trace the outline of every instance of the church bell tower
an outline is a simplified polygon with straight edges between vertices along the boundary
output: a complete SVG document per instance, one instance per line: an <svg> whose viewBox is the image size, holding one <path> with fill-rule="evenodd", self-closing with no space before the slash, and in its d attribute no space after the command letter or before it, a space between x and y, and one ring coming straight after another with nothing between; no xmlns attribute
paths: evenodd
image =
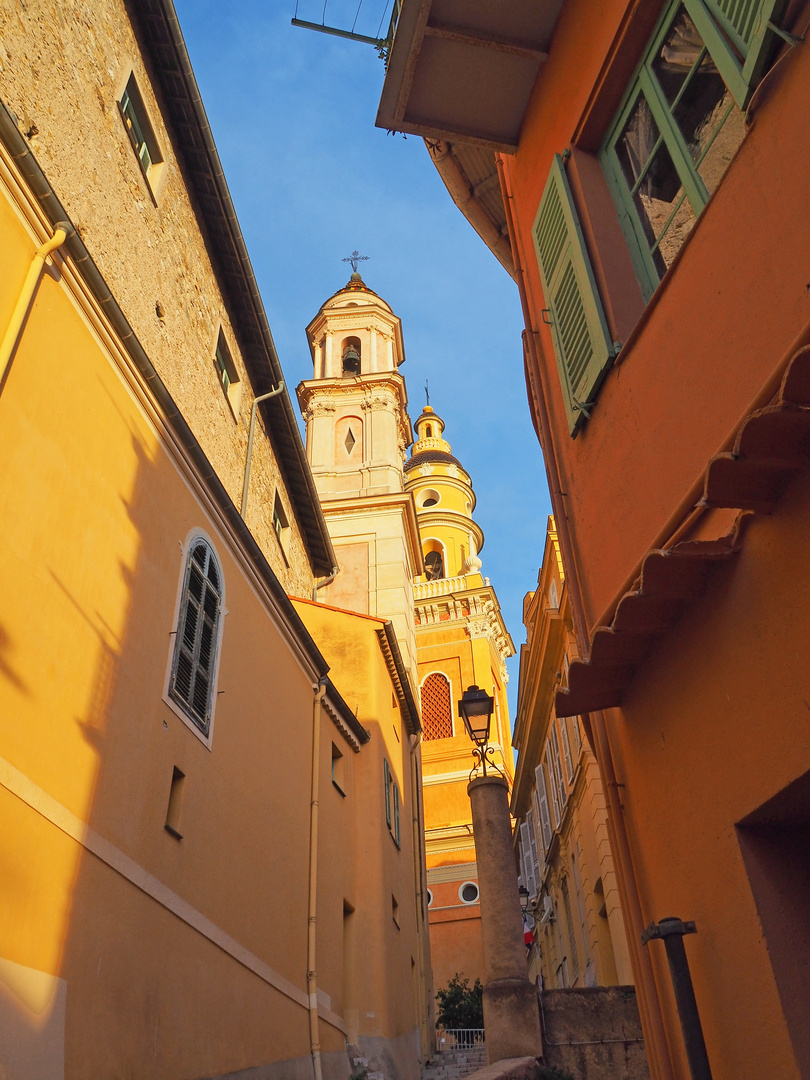
<svg viewBox="0 0 810 1080"><path fill-rule="evenodd" d="M306 425L307 454L339 564L339 574L318 596L328 604L392 620L406 666L416 675L412 582L423 570L417 521L411 496L405 492L403 467L406 450L413 440L405 384L399 369L405 359L401 323L388 304L365 284L356 268L347 284L324 303L306 329L313 362L313 379L300 383L297 393Z"/></svg>

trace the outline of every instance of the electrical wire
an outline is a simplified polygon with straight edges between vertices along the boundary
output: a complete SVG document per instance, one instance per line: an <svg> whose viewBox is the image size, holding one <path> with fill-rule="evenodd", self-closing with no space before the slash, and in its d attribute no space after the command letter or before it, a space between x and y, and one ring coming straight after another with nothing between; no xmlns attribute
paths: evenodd
<svg viewBox="0 0 810 1080"><path fill-rule="evenodd" d="M362 8L363 0L359 0L358 6L354 21L352 25L352 29L351 32L354 33L357 21L358 20L361 8Z"/></svg>
<svg viewBox="0 0 810 1080"><path fill-rule="evenodd" d="M388 8L390 0L386 0L383 11L378 28L377 34L377 38L380 39L381 31L385 18Z"/></svg>

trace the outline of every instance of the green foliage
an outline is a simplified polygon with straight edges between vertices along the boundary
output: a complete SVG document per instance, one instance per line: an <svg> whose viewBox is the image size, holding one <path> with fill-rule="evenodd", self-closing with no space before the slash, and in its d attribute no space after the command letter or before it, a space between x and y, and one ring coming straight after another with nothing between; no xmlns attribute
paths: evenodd
<svg viewBox="0 0 810 1080"><path fill-rule="evenodd" d="M462 978L458 972L450 980L446 988L437 990L436 997L439 1008L437 1021L439 1026L450 1029L463 1028L483 1028L483 986L478 978L471 988L467 978Z"/></svg>
<svg viewBox="0 0 810 1080"><path fill-rule="evenodd" d="M538 1080L576 1080L570 1072L555 1067L545 1066L541 1066L538 1075Z"/></svg>

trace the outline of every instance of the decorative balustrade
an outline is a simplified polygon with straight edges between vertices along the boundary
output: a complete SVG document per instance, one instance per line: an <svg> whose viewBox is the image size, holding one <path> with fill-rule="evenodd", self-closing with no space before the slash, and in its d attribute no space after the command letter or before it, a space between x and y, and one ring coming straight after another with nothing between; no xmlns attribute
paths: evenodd
<svg viewBox="0 0 810 1080"><path fill-rule="evenodd" d="M467 582L467 574L449 578L442 578L414 584L414 600L418 603L430 599L447 595L470 588ZM490 586L489 578L484 578L484 586Z"/></svg>

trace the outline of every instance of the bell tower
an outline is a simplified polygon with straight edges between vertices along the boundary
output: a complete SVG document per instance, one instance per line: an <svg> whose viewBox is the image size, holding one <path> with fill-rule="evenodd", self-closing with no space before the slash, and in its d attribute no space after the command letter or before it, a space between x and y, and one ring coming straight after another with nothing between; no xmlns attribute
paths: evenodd
<svg viewBox="0 0 810 1080"><path fill-rule="evenodd" d="M422 726L422 749L428 886L434 898L428 915L435 985L444 986L457 970L471 980L484 974L476 856L467 786L471 764L470 742L458 717L457 702L473 683L495 698L490 739L495 763L510 783L514 774L506 686L506 660L515 650L503 620L494 587L481 573L482 530L472 518L475 500L471 479L444 436L444 422L428 404L415 422L417 437L405 466L405 489L414 497L423 553L423 571L413 585Z"/></svg>
<svg viewBox="0 0 810 1080"><path fill-rule="evenodd" d="M405 664L416 676L412 581L423 569L415 506L405 490L403 465L406 451L413 440L404 381L398 369L405 360L401 323L388 304L366 285L356 268L347 284L324 303L306 329L313 363L313 379L302 382L296 390L306 425L307 455L340 567L335 580L318 594L328 604L392 620Z"/></svg>

